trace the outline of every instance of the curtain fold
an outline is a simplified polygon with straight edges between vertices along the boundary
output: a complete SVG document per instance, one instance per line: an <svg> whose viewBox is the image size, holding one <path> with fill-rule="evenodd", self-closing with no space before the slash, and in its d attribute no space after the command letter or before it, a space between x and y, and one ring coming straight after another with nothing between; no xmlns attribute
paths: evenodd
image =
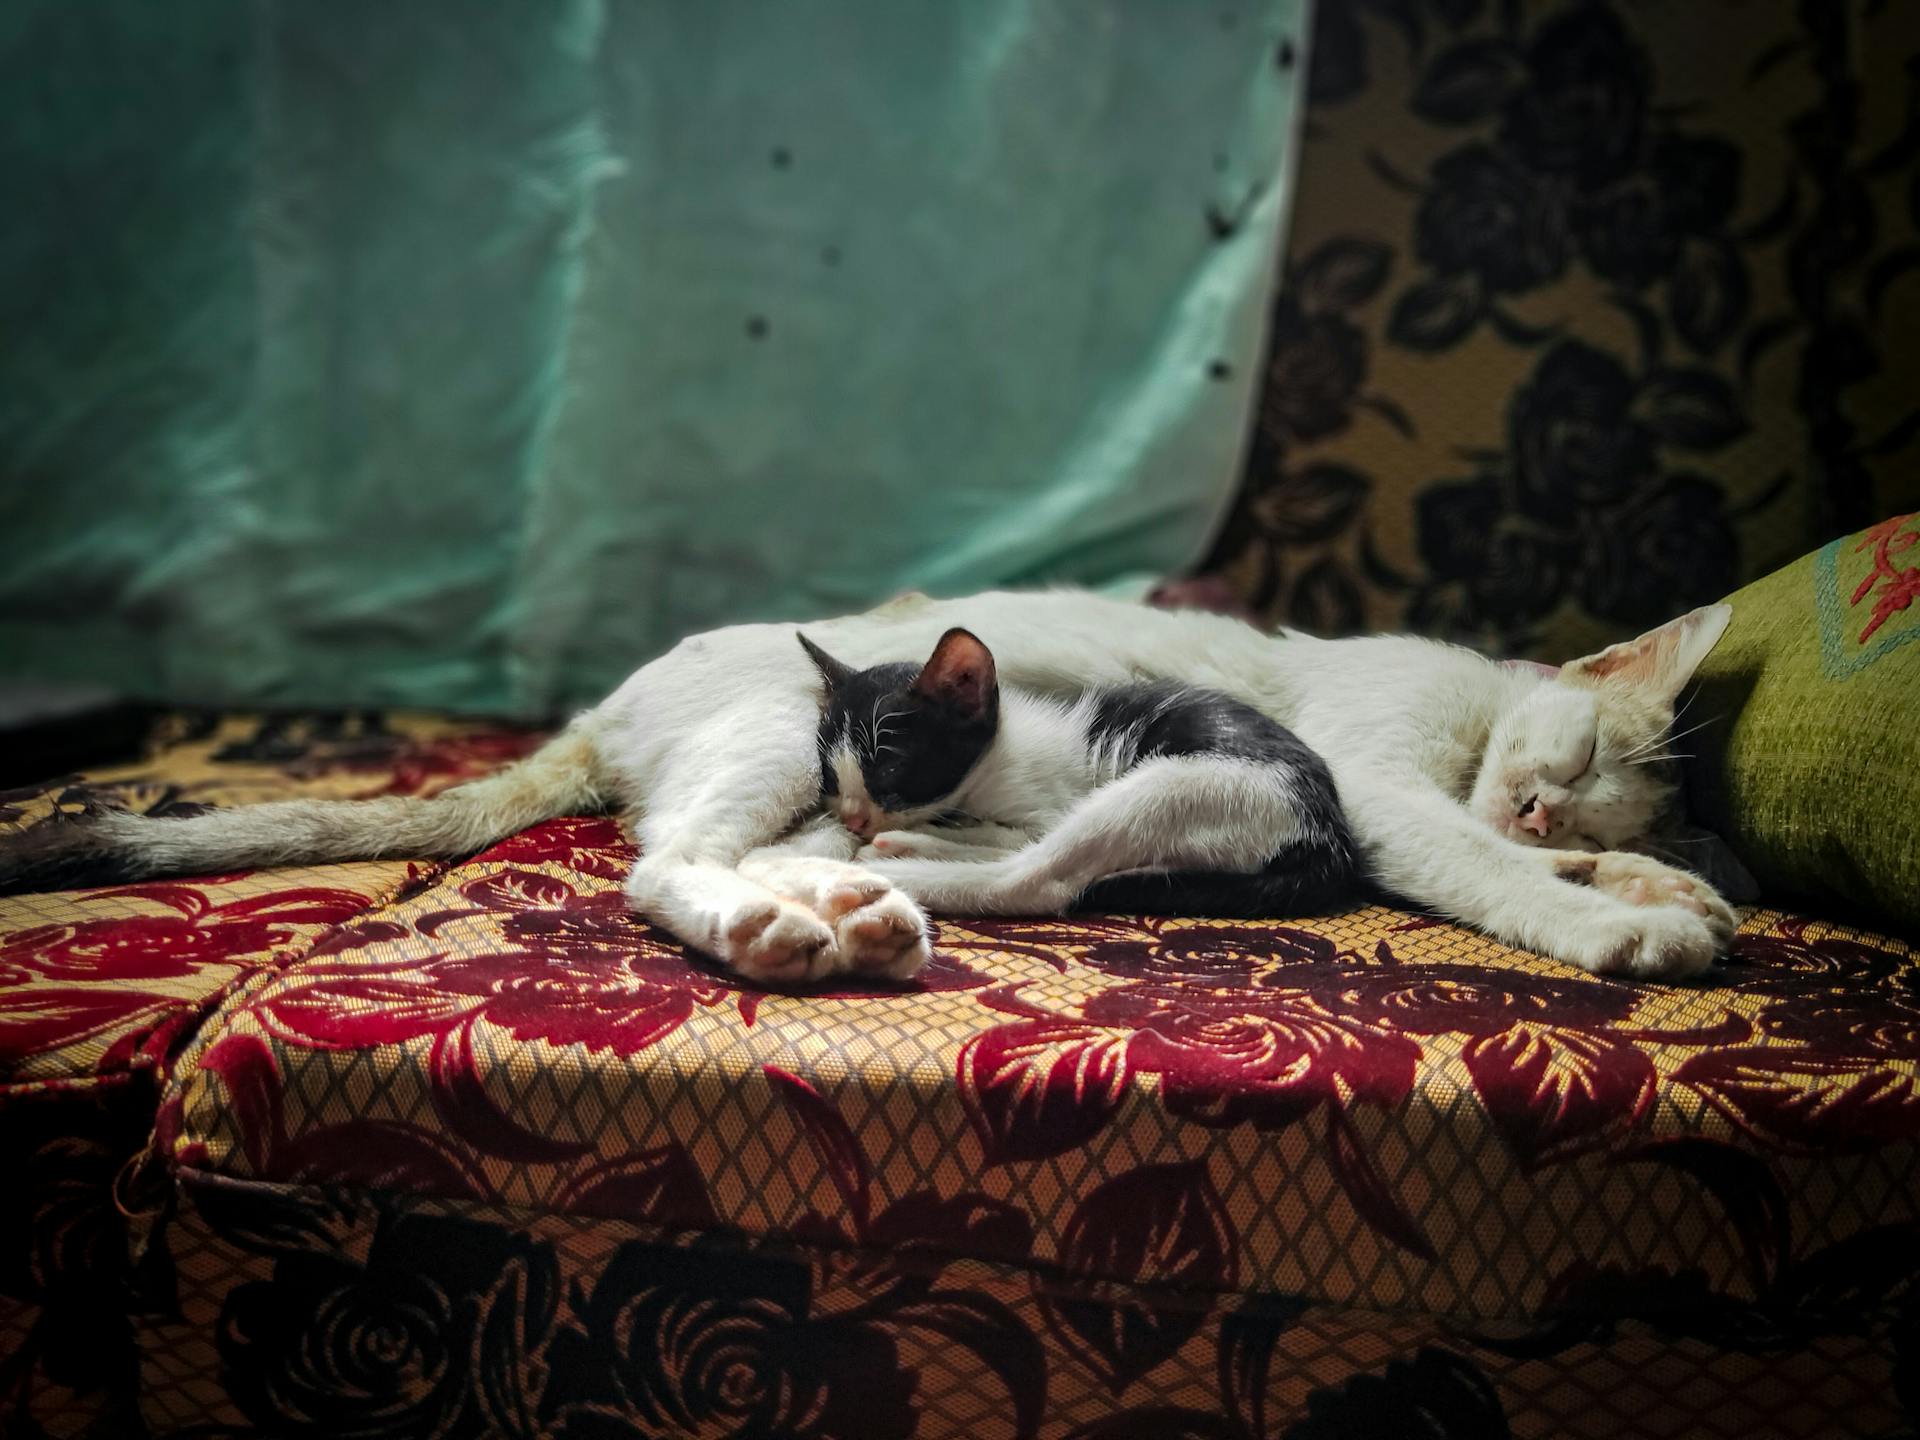
<svg viewBox="0 0 1920 1440"><path fill-rule="evenodd" d="M700 7L571 0L553 5L209 3L181 9L30 0L0 18L0 183L19 205L0 257L0 675L102 680L148 698L222 703L431 705L540 715L591 700L684 632L732 620L790 618L867 605L901 590L1060 580L1099 584L1195 559L1234 488L1289 183L1306 0L1201 7L1066 5Z"/></svg>

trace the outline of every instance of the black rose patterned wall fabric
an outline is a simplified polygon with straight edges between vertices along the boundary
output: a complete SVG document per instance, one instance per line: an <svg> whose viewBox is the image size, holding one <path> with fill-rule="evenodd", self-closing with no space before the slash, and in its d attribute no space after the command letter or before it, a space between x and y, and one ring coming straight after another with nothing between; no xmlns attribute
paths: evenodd
<svg viewBox="0 0 1920 1440"><path fill-rule="evenodd" d="M1311 99L1289 255L1271 319L1265 393L1241 496L1209 563L1270 619L1324 633L1408 628L1511 652L1564 656L1716 597L1827 539L1920 499L1920 38L1920 6L1881 0L1321 0L1311 63Z"/></svg>

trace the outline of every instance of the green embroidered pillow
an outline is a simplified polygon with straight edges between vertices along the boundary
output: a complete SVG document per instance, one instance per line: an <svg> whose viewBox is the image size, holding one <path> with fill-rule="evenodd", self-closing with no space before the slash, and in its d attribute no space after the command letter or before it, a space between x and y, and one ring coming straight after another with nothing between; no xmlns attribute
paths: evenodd
<svg viewBox="0 0 1920 1440"><path fill-rule="evenodd" d="M1760 881L1767 898L1806 897L1845 913L1880 914L1911 931L1920 929L1920 602L1920 516L1907 514L1829 544L1727 598L1734 612L1726 634L1698 671L1701 687L1694 714L1718 718L1678 747L1698 757L1689 768L1690 800L1699 822L1719 832Z"/></svg>

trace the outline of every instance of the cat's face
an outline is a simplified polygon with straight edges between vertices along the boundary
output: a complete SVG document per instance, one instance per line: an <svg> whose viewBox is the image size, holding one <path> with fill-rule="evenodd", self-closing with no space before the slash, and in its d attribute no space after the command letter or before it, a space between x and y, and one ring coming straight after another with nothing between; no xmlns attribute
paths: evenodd
<svg viewBox="0 0 1920 1440"><path fill-rule="evenodd" d="M948 630L925 665L894 663L857 671L832 658L803 635L799 638L821 674L827 688L818 738L824 797L845 826L860 837L925 823L949 809L956 791L993 742L998 726L998 692L993 656L970 631Z"/></svg>
<svg viewBox="0 0 1920 1440"><path fill-rule="evenodd" d="M1677 760L1669 742L1677 697L1728 624L1730 608L1709 605L1639 638L1563 666L1556 679L1541 681L1494 725L1469 802L1474 813L1509 839L1536 846L1597 851L1623 848L1648 836L1672 800L1678 781Z"/></svg>

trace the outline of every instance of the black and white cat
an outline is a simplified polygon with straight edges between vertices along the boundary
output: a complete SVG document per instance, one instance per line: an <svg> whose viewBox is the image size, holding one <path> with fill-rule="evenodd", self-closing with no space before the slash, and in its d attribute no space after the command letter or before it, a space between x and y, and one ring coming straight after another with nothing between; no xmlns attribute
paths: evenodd
<svg viewBox="0 0 1920 1440"><path fill-rule="evenodd" d="M994 593L953 601L909 597L878 610L808 626L809 637L854 667L930 651L940 634L961 623L990 643L1002 684L1060 697L1152 679L1201 686L1231 695L1289 728L1328 763L1365 868L1385 889L1512 943L1593 971L1675 980L1703 972L1733 935L1734 912L1706 881L1640 853L1675 791L1668 740L1677 696L1729 622L1727 606L1710 606L1546 675L1504 667L1464 649L1402 636L1325 641L1289 633L1271 637L1226 616L1161 610L1076 592ZM904 978L929 957L923 900L938 904L949 861L914 858L862 862L809 853L794 821L818 804L819 680L788 625L739 625L688 638L522 763L432 798L278 802L165 820L116 813L78 824L36 826L0 853L0 887L396 855L460 856L543 819L587 809L617 810L642 848L625 888L633 908L753 978L863 971ZM1175 777L1143 767L1102 791L1126 798L1106 814L1115 850L1148 851L1184 798ZM1018 904L1025 877L1011 869L967 889L967 903L996 911Z"/></svg>
<svg viewBox="0 0 1920 1440"><path fill-rule="evenodd" d="M911 888L936 907L960 913L1057 913L1069 909L1249 916L1299 915L1353 899L1358 890L1354 846L1326 763L1286 729L1252 707L1218 692L1163 681L1104 688L1067 700L999 686L993 654L972 632L956 627L944 633L925 664L891 663L856 671L800 635L825 684L819 739L823 802L844 830L811 838L810 849L866 861L927 860ZM1138 794L1163 791L1178 799L1148 812L1155 825L1133 836L1114 818L1135 808Z"/></svg>

